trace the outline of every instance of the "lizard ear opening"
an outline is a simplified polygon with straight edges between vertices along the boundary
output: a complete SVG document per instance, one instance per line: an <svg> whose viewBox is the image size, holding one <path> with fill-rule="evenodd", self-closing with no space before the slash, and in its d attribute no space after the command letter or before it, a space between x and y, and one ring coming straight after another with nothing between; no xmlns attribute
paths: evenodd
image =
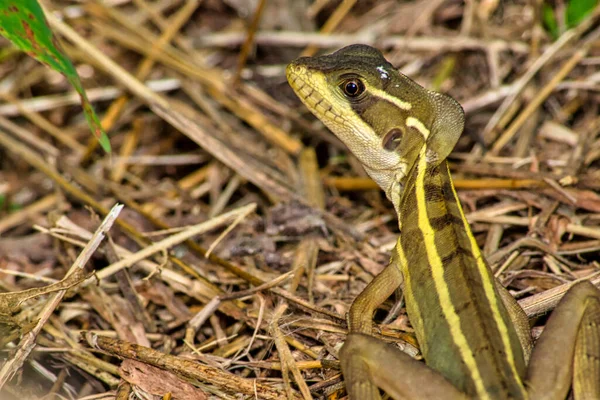
<svg viewBox="0 0 600 400"><path fill-rule="evenodd" d="M435 110L435 117L432 126L432 131L427 143L429 149L433 151L436 156L438 163L447 158L454 148L460 137L463 131L465 118L463 109L458 102L449 96L443 94L431 92L432 96L432 103Z"/></svg>
<svg viewBox="0 0 600 400"><path fill-rule="evenodd" d="M395 151L400 145L402 141L403 133L402 129L397 128L393 128L385 134L382 140L382 147L387 151Z"/></svg>

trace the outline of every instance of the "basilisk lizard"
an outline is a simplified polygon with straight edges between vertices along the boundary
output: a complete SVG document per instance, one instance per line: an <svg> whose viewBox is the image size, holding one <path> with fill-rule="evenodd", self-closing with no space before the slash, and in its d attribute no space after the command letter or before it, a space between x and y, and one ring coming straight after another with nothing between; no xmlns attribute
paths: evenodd
<svg viewBox="0 0 600 400"><path fill-rule="evenodd" d="M364 45L351 45L329 55L296 59L286 69L288 81L300 99L354 154L392 202L398 217L400 234L389 264L353 302L348 315L349 334L340 352L342 370L350 398L357 400L381 399L379 387L395 399L450 399L469 398L492 399L565 399L572 385L575 399L600 399L600 291L588 281L574 284L555 309L533 351L527 317L508 291L496 282L469 227L453 185L446 159L463 132L464 114L460 105L448 96L427 90L400 73L374 48ZM373 313L398 287L402 288L410 321L427 365L413 359L396 348L372 336Z"/></svg>

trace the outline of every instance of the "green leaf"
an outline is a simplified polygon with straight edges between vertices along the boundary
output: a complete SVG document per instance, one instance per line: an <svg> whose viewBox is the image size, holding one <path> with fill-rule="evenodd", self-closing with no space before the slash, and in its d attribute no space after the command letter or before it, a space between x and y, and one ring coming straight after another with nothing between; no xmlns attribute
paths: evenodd
<svg viewBox="0 0 600 400"><path fill-rule="evenodd" d="M53 35L48 25L41 7L36 0L0 0L0 33L8 39L16 46L32 57L53 69L63 74L79 94L86 119L90 128L106 152L111 153L110 140L102 128L99 120L88 98L77 73L73 65L63 52L60 44Z"/></svg>
<svg viewBox="0 0 600 400"><path fill-rule="evenodd" d="M0 210L6 210L10 212L12 212L20 210L23 208L22 205L15 203L7 203L7 199L5 195L0 195Z"/></svg>
<svg viewBox="0 0 600 400"><path fill-rule="evenodd" d="M558 24L553 9L549 4L545 3L542 6L542 19L545 26L548 31L552 37L552 38L556 40L558 38L559 34Z"/></svg>
<svg viewBox="0 0 600 400"><path fill-rule="evenodd" d="M571 28L577 25L590 14L593 10L598 4L598 0L572 0L568 2L566 10L566 23L568 28Z"/></svg>

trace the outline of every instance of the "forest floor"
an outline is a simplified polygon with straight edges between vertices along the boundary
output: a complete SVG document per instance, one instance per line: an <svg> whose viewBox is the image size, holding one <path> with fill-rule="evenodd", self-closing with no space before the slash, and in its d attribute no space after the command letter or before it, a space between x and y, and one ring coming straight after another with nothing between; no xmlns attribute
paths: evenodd
<svg viewBox="0 0 600 400"><path fill-rule="evenodd" d="M112 154L104 153L89 131L77 96L65 78L0 39L0 291L13 293L0 298L0 399L87 399L130 398L221 399L344 398L345 392L337 354L346 336L345 316L353 300L387 264L399 233L394 208L340 141L309 113L292 92L285 78L285 66L296 57L328 53L355 42L377 46L391 63L422 86L454 96L466 111L466 129L449 160L458 193L474 233L495 275L521 303L532 320L534 337L540 332L557 296L578 278L600 279L600 9L575 23L565 18L565 2L424 0L370 0L184 1L180 0L83 2L46 0L50 26L74 64L111 140ZM375 315L376 334L417 358L422 358L400 296L392 296Z"/></svg>

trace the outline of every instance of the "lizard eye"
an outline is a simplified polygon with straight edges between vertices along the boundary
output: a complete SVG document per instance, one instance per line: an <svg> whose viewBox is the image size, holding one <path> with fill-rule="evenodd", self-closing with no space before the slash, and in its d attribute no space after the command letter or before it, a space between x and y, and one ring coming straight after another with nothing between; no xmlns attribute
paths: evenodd
<svg viewBox="0 0 600 400"><path fill-rule="evenodd" d="M351 98L355 98L361 94L365 91L365 87L361 80L357 79L351 79L343 82L340 87L346 96Z"/></svg>

